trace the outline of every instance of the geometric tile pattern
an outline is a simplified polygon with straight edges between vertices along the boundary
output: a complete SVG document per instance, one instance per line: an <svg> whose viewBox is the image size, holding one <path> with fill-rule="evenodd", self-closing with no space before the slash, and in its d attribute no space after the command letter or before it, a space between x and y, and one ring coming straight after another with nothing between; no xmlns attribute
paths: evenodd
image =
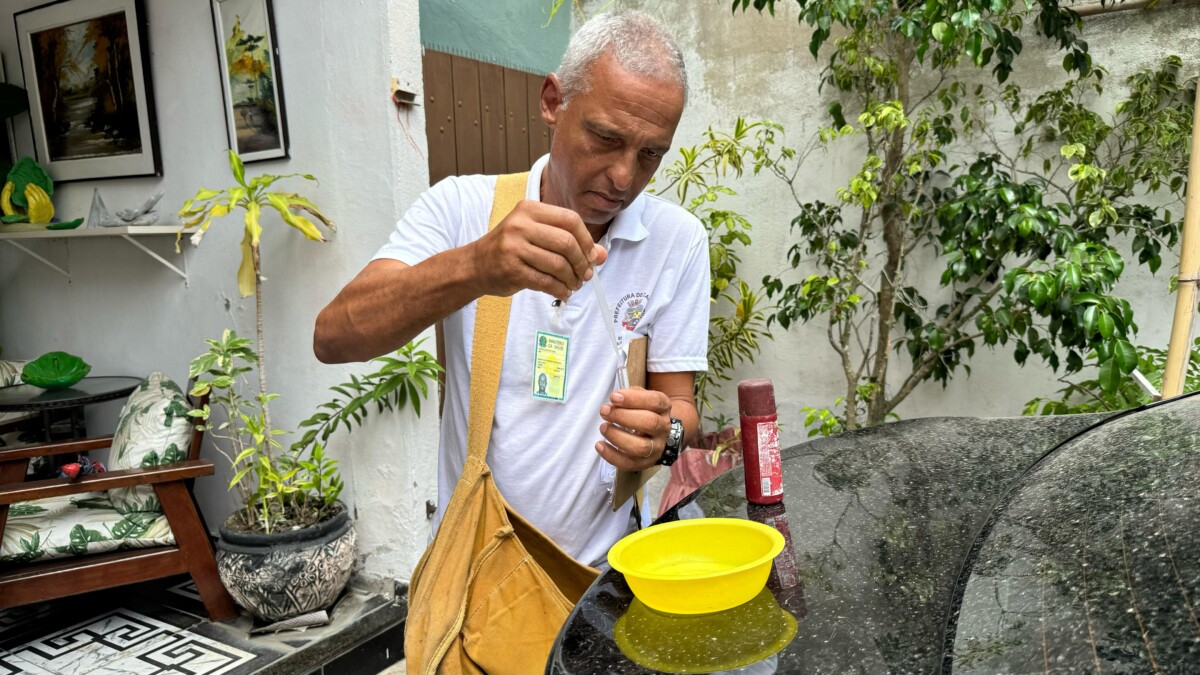
<svg viewBox="0 0 1200 675"><path fill-rule="evenodd" d="M8 655L0 656L0 675L10 672L51 673L66 675L154 674L221 675L255 658L255 654L244 651L127 609L117 609L11 649Z"/></svg>
<svg viewBox="0 0 1200 675"><path fill-rule="evenodd" d="M167 591L199 602L203 602L194 583L196 582L189 578L182 583L167 588Z"/></svg>
<svg viewBox="0 0 1200 675"><path fill-rule="evenodd" d="M0 675L128 675L133 674L212 675L262 675L269 672L302 675L377 675L401 658L406 604L379 593L353 588L330 610L330 624L305 631L250 635L255 624L245 613L228 622L210 622L192 582L183 576L122 588L0 610Z"/></svg>

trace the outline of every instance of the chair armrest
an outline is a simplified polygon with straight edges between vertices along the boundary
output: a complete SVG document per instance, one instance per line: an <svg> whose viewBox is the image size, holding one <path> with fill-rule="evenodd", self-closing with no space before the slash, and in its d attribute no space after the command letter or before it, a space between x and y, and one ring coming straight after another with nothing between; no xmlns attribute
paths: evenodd
<svg viewBox="0 0 1200 675"><path fill-rule="evenodd" d="M111 447L113 436L104 437L20 446L0 450L0 462L67 453L75 453Z"/></svg>
<svg viewBox="0 0 1200 675"><path fill-rule="evenodd" d="M104 472L85 476L75 480L59 478L25 482L0 486L0 506L24 501L147 484L172 482L214 474L214 464L208 460L187 460L157 467Z"/></svg>

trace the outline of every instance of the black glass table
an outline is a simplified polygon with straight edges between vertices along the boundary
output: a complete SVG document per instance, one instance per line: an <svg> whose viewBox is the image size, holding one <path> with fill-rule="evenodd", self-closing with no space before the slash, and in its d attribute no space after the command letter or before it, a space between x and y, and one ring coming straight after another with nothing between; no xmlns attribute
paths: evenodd
<svg viewBox="0 0 1200 675"><path fill-rule="evenodd" d="M83 432L82 413L84 406L122 398L129 395L141 382L141 378L121 376L99 376L84 378L70 387L48 391L28 384L22 384L0 387L0 412L38 412L42 413L45 440L50 441L50 412L56 410L69 410L73 438L80 438Z"/></svg>
<svg viewBox="0 0 1200 675"><path fill-rule="evenodd" d="M784 450L784 504L772 510L746 504L741 468L722 474L662 516L658 522L699 517L752 518L778 527L789 544L776 560L765 593L737 618L654 616L635 600L622 575L606 568L575 608L559 635L546 668L551 673L737 672L742 673L992 673L1191 672L1200 661L1200 625L1194 605L1200 598L1200 448L1200 398L1190 396L1128 414L994 419L948 418L910 420L812 441Z"/></svg>

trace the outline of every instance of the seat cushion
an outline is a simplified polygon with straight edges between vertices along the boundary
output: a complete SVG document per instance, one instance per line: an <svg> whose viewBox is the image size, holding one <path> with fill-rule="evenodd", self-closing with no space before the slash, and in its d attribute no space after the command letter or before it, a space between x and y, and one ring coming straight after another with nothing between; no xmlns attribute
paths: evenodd
<svg viewBox="0 0 1200 675"><path fill-rule="evenodd" d="M11 506L0 547L0 561L33 561L117 550L174 544L174 538L152 486L141 486L22 502ZM190 407L180 388L161 373L154 373L145 379L130 396L120 414L107 468L117 470L157 466L187 459L192 427L187 414Z"/></svg>
<svg viewBox="0 0 1200 675"><path fill-rule="evenodd" d="M118 510L105 492L90 492L81 494L21 502L11 506L0 547L0 561L27 562L137 548L172 545L175 541L164 513L151 511L132 511L123 513Z"/></svg>

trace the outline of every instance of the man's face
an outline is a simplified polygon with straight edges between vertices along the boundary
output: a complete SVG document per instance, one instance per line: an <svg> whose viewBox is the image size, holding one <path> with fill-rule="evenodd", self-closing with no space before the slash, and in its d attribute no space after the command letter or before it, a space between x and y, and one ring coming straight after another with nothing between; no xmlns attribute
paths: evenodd
<svg viewBox="0 0 1200 675"><path fill-rule="evenodd" d="M652 177L669 148L683 109L684 97L682 86L669 80L635 74L621 67L610 54L605 53L591 65L588 90L574 95L566 107L562 106L560 85L556 76L549 76L543 86L541 97L542 118L554 131L550 161L542 180L542 201L574 210L588 226L604 225L638 196Z"/></svg>

